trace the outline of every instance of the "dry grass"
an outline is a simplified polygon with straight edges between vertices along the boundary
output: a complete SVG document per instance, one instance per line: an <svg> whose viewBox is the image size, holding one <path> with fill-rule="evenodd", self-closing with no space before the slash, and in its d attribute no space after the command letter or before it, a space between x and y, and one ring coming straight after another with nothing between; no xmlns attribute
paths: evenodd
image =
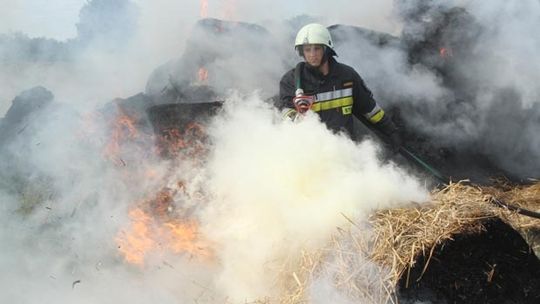
<svg viewBox="0 0 540 304"><path fill-rule="evenodd" d="M532 247L540 243L540 236L536 242L534 237L540 235L540 220L522 216L493 204L490 199L495 196L506 202L525 208L538 211L540 207L540 183L522 187L482 188L459 181L431 194L431 203L426 205L395 209L381 210L371 215L367 223L352 223L350 229L338 231L327 248L314 253L303 253L298 266L284 273L283 283L286 296L281 299L281 304L309 303L309 288L321 282L330 282L333 288L349 298L364 303L398 303L394 293L399 279L405 275L408 279L409 271L420 254L428 258L423 271L429 267L429 260L436 246L452 239L454 235L464 233L479 233L484 230L483 220L498 217L512 226L528 240Z"/></svg>
<svg viewBox="0 0 540 304"><path fill-rule="evenodd" d="M486 188L485 191L490 193L494 196L505 202L515 206L537 212L540 212L540 182L531 185L518 187ZM522 236L534 251L536 255L540 258L540 219L537 219L520 215L515 212L508 211L500 208L497 210L500 217L522 235Z"/></svg>

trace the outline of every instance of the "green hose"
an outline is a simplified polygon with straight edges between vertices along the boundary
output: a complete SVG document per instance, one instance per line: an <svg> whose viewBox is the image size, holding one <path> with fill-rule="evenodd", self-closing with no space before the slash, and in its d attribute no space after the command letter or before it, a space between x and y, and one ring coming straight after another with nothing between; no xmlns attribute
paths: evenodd
<svg viewBox="0 0 540 304"><path fill-rule="evenodd" d="M428 172L440 181L445 184L449 184L450 180L448 177L446 177L437 170L429 165L409 150L402 146L399 150L400 154L406 158L414 161L417 165L423 169ZM491 202L500 207L507 208L509 210L514 211L522 215L527 216L533 218L540 219L540 213L513 205L507 203L502 201L497 198L493 197Z"/></svg>

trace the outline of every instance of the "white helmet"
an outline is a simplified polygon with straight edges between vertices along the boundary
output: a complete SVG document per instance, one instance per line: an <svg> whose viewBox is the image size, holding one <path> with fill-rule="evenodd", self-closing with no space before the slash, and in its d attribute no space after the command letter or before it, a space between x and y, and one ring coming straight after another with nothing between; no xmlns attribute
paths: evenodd
<svg viewBox="0 0 540 304"><path fill-rule="evenodd" d="M336 54L333 48L333 42L330 33L327 28L320 24L314 23L306 25L300 29L296 37L295 44L295 48L300 56L302 56L301 46L308 44L320 44L325 46L330 50L330 55L335 56Z"/></svg>

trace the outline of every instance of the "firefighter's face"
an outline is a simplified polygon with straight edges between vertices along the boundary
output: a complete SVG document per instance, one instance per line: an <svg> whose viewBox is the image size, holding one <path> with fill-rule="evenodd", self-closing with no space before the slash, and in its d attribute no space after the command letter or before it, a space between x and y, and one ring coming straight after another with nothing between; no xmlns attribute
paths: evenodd
<svg viewBox="0 0 540 304"><path fill-rule="evenodd" d="M324 53L324 47L323 45L315 44L308 44L301 47L303 47L303 51L304 57L307 63L312 66L317 67L321 65L323 59Z"/></svg>

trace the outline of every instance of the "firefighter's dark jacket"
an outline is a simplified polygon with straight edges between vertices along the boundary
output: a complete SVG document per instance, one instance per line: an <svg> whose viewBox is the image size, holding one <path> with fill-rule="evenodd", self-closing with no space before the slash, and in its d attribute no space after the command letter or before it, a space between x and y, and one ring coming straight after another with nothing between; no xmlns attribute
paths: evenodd
<svg viewBox="0 0 540 304"><path fill-rule="evenodd" d="M344 131L353 136L353 122L352 115L370 122L378 130L389 136L397 130L391 120L376 103L371 92L366 86L363 80L353 68L337 62L333 57L329 57L329 73L324 75L307 64L301 65L301 87L306 95L316 95L316 100L311 109L318 113L322 121L326 123L328 128L337 132ZM292 102L296 90L294 73L295 69L291 69L283 76L280 82L280 99L277 106L283 109L290 109L290 113L294 113L294 106Z"/></svg>

